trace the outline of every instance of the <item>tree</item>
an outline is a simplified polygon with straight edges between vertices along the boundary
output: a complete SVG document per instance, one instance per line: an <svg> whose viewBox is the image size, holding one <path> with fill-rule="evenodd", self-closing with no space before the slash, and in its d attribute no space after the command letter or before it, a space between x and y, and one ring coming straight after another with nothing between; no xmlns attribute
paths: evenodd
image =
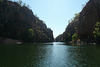
<svg viewBox="0 0 100 67"><path fill-rule="evenodd" d="M79 17L80 13L76 13L74 14L75 16L73 18L68 21L68 23L70 23L74 21L78 21L77 22L79 21Z"/></svg>
<svg viewBox="0 0 100 67"><path fill-rule="evenodd" d="M35 33L34 33L33 29L29 28L31 29L29 29L25 32L23 36L24 36L24 39L22 40L29 42L33 42L34 40Z"/></svg>
<svg viewBox="0 0 100 67"><path fill-rule="evenodd" d="M18 3L21 7L23 2L22 1L22 0L19 0Z"/></svg>
<svg viewBox="0 0 100 67"><path fill-rule="evenodd" d="M28 38L30 38L34 37L35 34L34 33L33 29L28 29Z"/></svg>
<svg viewBox="0 0 100 67"><path fill-rule="evenodd" d="M100 40L100 22L97 22L95 25L95 30L93 32L95 40L98 41Z"/></svg>
<svg viewBox="0 0 100 67"><path fill-rule="evenodd" d="M75 32L72 36L72 41L75 41L73 42L77 41L78 38L78 34L76 33Z"/></svg>

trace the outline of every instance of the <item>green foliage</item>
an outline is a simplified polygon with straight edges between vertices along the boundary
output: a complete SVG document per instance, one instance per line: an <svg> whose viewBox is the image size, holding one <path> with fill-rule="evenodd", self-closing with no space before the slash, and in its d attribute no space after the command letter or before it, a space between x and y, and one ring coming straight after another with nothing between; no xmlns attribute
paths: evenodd
<svg viewBox="0 0 100 67"><path fill-rule="evenodd" d="M100 27L100 22L98 22L94 25L96 26L94 31L93 32L95 38L96 40L99 36L100 38L100 30L99 25Z"/></svg>
<svg viewBox="0 0 100 67"><path fill-rule="evenodd" d="M81 14L79 13L76 13L74 14L76 18L77 17Z"/></svg>
<svg viewBox="0 0 100 67"><path fill-rule="evenodd" d="M76 13L74 19L74 21L78 21L79 19L79 17L80 13Z"/></svg>
<svg viewBox="0 0 100 67"><path fill-rule="evenodd" d="M100 22L98 22L94 25L97 27L99 27L100 26Z"/></svg>
<svg viewBox="0 0 100 67"><path fill-rule="evenodd" d="M19 0L18 3L21 7L23 2L22 1L22 0Z"/></svg>
<svg viewBox="0 0 100 67"><path fill-rule="evenodd" d="M78 39L78 34L76 33L75 32L72 36L72 40L75 41Z"/></svg>
<svg viewBox="0 0 100 67"><path fill-rule="evenodd" d="M70 23L73 21L78 21L79 19L79 17L80 13L75 13L77 14L73 14L75 15L72 19L67 22Z"/></svg>
<svg viewBox="0 0 100 67"><path fill-rule="evenodd" d="M0 2L3 2L3 0L0 0Z"/></svg>
<svg viewBox="0 0 100 67"><path fill-rule="evenodd" d="M28 29L28 38L31 38L35 36L33 29Z"/></svg>
<svg viewBox="0 0 100 67"><path fill-rule="evenodd" d="M73 28L76 30L77 30L77 27Z"/></svg>
<svg viewBox="0 0 100 67"><path fill-rule="evenodd" d="M94 37L97 43L100 43L100 22L97 22L95 25L95 30L93 31Z"/></svg>
<svg viewBox="0 0 100 67"><path fill-rule="evenodd" d="M25 3L22 2L24 1L20 0L17 2L20 6L21 7L25 7L30 8L30 6Z"/></svg>

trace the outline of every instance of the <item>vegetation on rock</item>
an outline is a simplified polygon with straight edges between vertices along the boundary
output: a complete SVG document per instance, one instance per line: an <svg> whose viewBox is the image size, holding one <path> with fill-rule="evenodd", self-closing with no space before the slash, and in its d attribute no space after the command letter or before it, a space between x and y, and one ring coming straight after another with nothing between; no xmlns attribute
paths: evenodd
<svg viewBox="0 0 100 67"><path fill-rule="evenodd" d="M78 40L78 34L76 33L75 32L72 36L72 41L74 42Z"/></svg>
<svg viewBox="0 0 100 67"><path fill-rule="evenodd" d="M100 22L98 22L94 25L96 26L94 31L93 32L95 39L95 40L98 44L100 41Z"/></svg>

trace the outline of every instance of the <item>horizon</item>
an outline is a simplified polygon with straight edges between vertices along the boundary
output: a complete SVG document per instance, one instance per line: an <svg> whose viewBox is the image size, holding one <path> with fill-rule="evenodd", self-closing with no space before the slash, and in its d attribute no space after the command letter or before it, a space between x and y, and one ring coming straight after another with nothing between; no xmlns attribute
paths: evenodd
<svg viewBox="0 0 100 67"><path fill-rule="evenodd" d="M29 7L33 12L35 16L36 14L39 18L39 19L44 21L48 28L49 28L53 31L53 35L55 39L56 37L64 32L68 24L68 21L73 18L75 13L77 13L81 12L82 8L83 10L83 5L84 5L90 0L83 0L85 1L79 0L75 1L71 0L70 1L66 0L49 0L51 1L47 0L41 0L43 1L39 0L31 0L33 1L29 0L28 1L26 0L22 0L23 3L27 3L25 4L31 6ZM15 1L19 1L17 0L12 0Z"/></svg>

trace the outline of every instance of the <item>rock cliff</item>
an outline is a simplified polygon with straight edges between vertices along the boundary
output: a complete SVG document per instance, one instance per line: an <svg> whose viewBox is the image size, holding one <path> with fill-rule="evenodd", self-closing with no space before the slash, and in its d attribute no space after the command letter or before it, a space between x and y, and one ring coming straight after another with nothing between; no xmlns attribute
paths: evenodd
<svg viewBox="0 0 100 67"><path fill-rule="evenodd" d="M4 0L0 0L0 37L3 38L9 38L19 40L23 40L25 42L50 42L54 41L53 35L53 31L51 29L47 28L46 24L41 20L33 14L32 10L31 10L27 7L25 5L21 6L21 5L15 2Z"/></svg>
<svg viewBox="0 0 100 67"><path fill-rule="evenodd" d="M56 41L65 41L63 42L71 41L72 40L72 36L75 32L78 33L79 38L83 41L87 41L91 42L95 41L95 40L93 33L94 29L95 31L95 26L96 22L100 22L100 0L89 0L89 2L87 2L87 3L80 13L77 21L76 22L77 17L72 20L70 24L69 22L69 24L66 28L65 32L61 35L60 34L60 39L58 39L59 37L59 35L56 39ZM70 34L70 38L69 40L68 34ZM76 26L77 29L75 29Z"/></svg>

